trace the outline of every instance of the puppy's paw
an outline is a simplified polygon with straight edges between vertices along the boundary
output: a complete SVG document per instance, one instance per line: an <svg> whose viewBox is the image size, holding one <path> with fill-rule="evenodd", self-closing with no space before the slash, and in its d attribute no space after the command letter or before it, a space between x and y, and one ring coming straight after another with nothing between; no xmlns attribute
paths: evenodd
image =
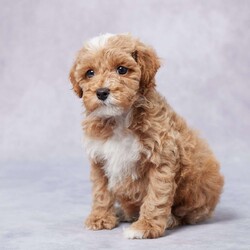
<svg viewBox="0 0 250 250"><path fill-rule="evenodd" d="M116 216L111 214L109 215L106 214L102 215L90 214L86 220L85 223L85 227L90 230L95 230L108 229L112 229L118 225L118 220Z"/></svg>
<svg viewBox="0 0 250 250"><path fill-rule="evenodd" d="M165 231L164 228L152 222L153 223L143 220L138 220L138 221L133 223L129 228L124 229L124 234L125 238L130 239L140 239L153 238L157 238L163 236Z"/></svg>
<svg viewBox="0 0 250 250"><path fill-rule="evenodd" d="M116 207L115 209L116 215L119 219L120 222L132 222L137 220L138 218L138 216L130 216L125 213L122 209L121 207Z"/></svg>
<svg viewBox="0 0 250 250"><path fill-rule="evenodd" d="M127 227L129 228L125 228L123 232L125 238L130 239L143 239L143 231L138 230L131 228L133 227Z"/></svg>

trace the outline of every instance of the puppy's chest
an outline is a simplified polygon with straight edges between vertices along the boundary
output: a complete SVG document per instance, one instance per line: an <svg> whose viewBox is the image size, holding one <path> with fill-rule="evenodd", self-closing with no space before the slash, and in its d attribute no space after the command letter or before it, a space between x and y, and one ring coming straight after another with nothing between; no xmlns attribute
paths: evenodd
<svg viewBox="0 0 250 250"><path fill-rule="evenodd" d="M105 174L108 178L109 182L109 188L113 188L116 184L120 183L128 177L130 177L134 180L137 179L136 164L140 157L141 147L137 137L131 132L127 130L124 127L120 126L113 130L112 136L105 140L94 139L86 136L84 142L87 153L91 159L98 161L103 162L103 166Z"/></svg>

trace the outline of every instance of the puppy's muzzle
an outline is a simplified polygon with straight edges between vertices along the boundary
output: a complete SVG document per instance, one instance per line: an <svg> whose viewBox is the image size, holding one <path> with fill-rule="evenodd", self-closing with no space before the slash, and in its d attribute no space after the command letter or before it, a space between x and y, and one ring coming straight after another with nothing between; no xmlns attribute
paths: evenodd
<svg viewBox="0 0 250 250"><path fill-rule="evenodd" d="M98 98L98 99L103 101L107 99L110 93L110 89L106 88L100 88L96 90L96 94Z"/></svg>

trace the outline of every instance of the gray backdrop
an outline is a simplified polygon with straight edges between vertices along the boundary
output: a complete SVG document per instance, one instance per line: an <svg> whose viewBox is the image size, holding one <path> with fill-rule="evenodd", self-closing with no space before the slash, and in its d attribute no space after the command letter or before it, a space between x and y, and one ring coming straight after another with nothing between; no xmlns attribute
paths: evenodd
<svg viewBox="0 0 250 250"><path fill-rule="evenodd" d="M104 1L56 0L33 1L29 0L0 0L0 249L95 249L123 249L143 247L172 247L176 249L203 249L244 249L250 246L249 240L246 236L249 231L249 201L250 119L250 1L246 0L165 0L108 0ZM154 47L164 62L157 75L158 89L179 114L185 117L189 124L199 130L202 136L206 138L220 160L226 180L224 194L212 220L194 227L183 227L156 241L129 241L122 238L122 226L112 231L92 232L83 229L82 222L90 210L89 164L82 148L82 138L81 123L83 110L81 102L73 93L68 78L68 73L76 53L86 39L108 32L113 33L129 32Z"/></svg>

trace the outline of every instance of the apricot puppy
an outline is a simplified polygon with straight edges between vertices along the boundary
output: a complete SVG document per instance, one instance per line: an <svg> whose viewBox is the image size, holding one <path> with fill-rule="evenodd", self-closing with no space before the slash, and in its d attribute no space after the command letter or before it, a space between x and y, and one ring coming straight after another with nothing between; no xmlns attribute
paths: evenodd
<svg viewBox="0 0 250 250"><path fill-rule="evenodd" d="M206 143L197 135L195 131L188 127L184 119L179 116L156 90L155 85L155 74L160 66L160 62L154 50L131 36L123 34L119 35L107 34L94 38L87 42L79 52L70 73L70 80L77 95L82 98L86 111L86 117L83 123L85 147L91 162L91 179L93 183L93 201L92 210L85 223L87 228L94 230L115 228L121 220L128 221L135 221L123 232L126 238L155 238L164 235L165 230L181 224L194 224L211 216L219 199L223 186L223 178L219 172L219 164ZM119 204L119 208L115 207L115 203Z"/></svg>

